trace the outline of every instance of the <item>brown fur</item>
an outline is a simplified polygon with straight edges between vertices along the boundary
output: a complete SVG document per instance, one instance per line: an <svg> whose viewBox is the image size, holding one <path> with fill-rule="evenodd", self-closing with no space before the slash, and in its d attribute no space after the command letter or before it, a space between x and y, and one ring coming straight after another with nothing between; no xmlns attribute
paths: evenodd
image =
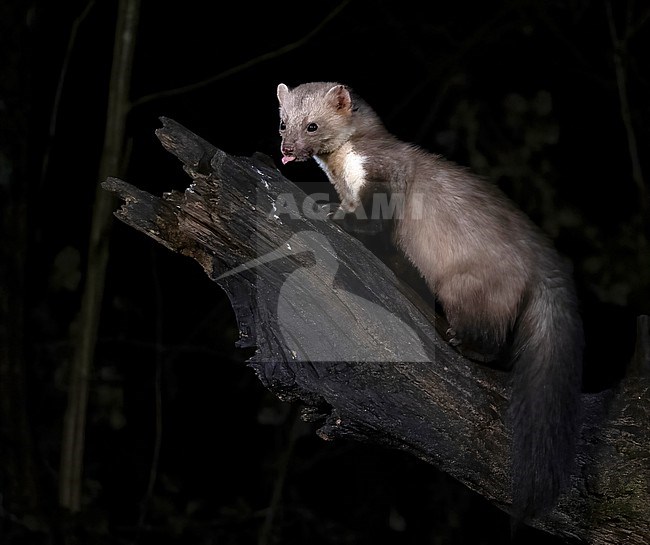
<svg viewBox="0 0 650 545"><path fill-rule="evenodd" d="M289 159L305 160L314 156L335 186L345 212L354 210L360 203L359 194L387 186L392 194L404 194L402 219L395 220L396 244L415 265L441 303L451 325L460 337L485 342L487 346L503 346L510 333L514 333L513 358L516 362L511 408L514 431L514 510L518 519L550 508L570 472L577 421L581 374L582 330L573 286L566 266L541 232L494 186L453 163L395 138L385 129L374 111L348 88L336 83L307 83L290 90L282 84L278 87L283 155ZM318 129L306 130L313 122Z"/></svg>

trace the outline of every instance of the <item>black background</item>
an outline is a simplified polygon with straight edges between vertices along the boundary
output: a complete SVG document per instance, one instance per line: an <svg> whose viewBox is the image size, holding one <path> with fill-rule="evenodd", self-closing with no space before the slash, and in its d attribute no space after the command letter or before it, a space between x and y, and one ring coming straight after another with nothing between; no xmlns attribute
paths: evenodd
<svg viewBox="0 0 650 545"><path fill-rule="evenodd" d="M11 474L11 457L20 455L20 444L0 449L0 542L27 543L238 543L393 544L506 543L510 534L508 517L436 470L402 453L354 443L325 443L288 407L263 389L244 362L252 353L234 348L238 330L227 299L194 262L172 254L119 222L114 223L95 365L92 373L84 469L84 507L76 518L57 510L57 476L74 318L79 308L98 165L102 149L117 2L97 1L79 27L72 49L66 53L72 25L87 4L5 1L0 9L0 137L0 213L4 214L1 289L8 303L1 316L25 336L12 340L22 348L27 420L23 423L35 464L31 497L21 493L21 476ZM320 25L339 3L157 2L142 0L127 130L129 156L125 180L152 193L184 188L188 181L176 160L163 151L154 135L161 114L175 119L226 152L244 156L261 150L280 164L276 85L323 80L347 83L370 103L395 135L468 166L501 186L554 240L559 250L573 262L587 336L585 391L600 391L619 379L633 352L635 317L650 310L647 243L648 221L633 177L624 114L630 115L642 172L648 172L648 128L650 124L648 3L614 2L562 1L429 2L352 0L312 37L294 48L242 69L243 63L302 39ZM307 189L325 179L314 163L288 165L280 170ZM158 414L162 419L161 451L152 494L148 494ZM195 90L164 97L156 94L210 78L233 68L233 74ZM622 56L628 106L621 110L621 81L616 79L614 51ZM623 36L625 28L635 27L623 50L613 46L609 23ZM284 479L271 526L264 526L274 489ZM526 538L531 543L555 543L552 538L532 531ZM58 115L55 132L47 134L53 111ZM56 110L54 98L60 80L64 86ZM162 396L161 412L156 411L156 392Z"/></svg>

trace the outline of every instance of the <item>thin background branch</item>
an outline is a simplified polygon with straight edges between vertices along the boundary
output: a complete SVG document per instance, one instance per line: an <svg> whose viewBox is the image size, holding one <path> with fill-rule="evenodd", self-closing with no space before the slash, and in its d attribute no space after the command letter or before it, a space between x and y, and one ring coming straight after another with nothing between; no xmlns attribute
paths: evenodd
<svg viewBox="0 0 650 545"><path fill-rule="evenodd" d="M142 105L153 101L180 95L194 91L231 76L243 71L263 62L279 57L301 47L315 36L349 4L352 0L343 0L340 4L333 9L320 23L304 36L296 41L292 42L272 51L262 54L247 61L208 78L194 83L179 87L146 95L134 101L131 106L132 109Z"/></svg>
<svg viewBox="0 0 650 545"><path fill-rule="evenodd" d="M85 7L79 16L76 17L72 24L66 50L60 72L52 108L48 130L48 139L42 162L40 183L43 184L49 167L49 163L53 141L56 133L61 100L63 93L64 85L79 29L82 24L96 3L96 0L90 0Z"/></svg>
<svg viewBox="0 0 650 545"><path fill-rule="evenodd" d="M632 171L632 178L637 188L642 213L648 213L647 190L643 175L629 99L626 63L629 39L639 29L638 25L633 31L632 22L633 16L631 3L627 4L625 23L622 38L617 30L611 1L606 1L608 23L613 49L613 56L621 117L625 128Z"/></svg>
<svg viewBox="0 0 650 545"><path fill-rule="evenodd" d="M85 444L85 431L90 379L93 368L97 334L101 312L109 250L109 234L113 216L114 197L106 192L97 184L89 240L84 289L80 308L72 334L74 351L71 362L67 408L64 418L60 461L59 500L60 506L77 513L81 508L83 464ZM104 140L98 178L102 180L124 168L125 133L132 65L140 8L140 0L119 0L118 8Z"/></svg>

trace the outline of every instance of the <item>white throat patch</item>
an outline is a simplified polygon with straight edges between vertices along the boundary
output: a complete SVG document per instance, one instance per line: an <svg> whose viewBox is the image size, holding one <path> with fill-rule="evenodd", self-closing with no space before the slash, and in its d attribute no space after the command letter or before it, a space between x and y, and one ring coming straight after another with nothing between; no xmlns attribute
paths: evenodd
<svg viewBox="0 0 650 545"><path fill-rule="evenodd" d="M313 156L317 163L327 175L330 180L340 192L342 188L350 199L354 201L358 200L360 190L362 189L366 182L366 172L364 166L366 157L354 151L350 144L346 143L336 152L334 157L331 157L329 165L318 156Z"/></svg>
<svg viewBox="0 0 650 545"><path fill-rule="evenodd" d="M366 173L364 167L365 157L351 150L345 157L343 168L343 176L349 191L356 197L358 197L359 192L366 182Z"/></svg>

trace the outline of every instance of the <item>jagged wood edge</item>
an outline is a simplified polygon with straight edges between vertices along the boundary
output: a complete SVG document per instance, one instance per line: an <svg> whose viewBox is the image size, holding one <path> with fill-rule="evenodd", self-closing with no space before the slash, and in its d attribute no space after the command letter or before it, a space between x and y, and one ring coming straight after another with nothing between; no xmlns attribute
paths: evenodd
<svg viewBox="0 0 650 545"><path fill-rule="evenodd" d="M372 284L363 295L380 304L389 304L392 312L414 325L432 357L432 364L376 364L371 369L342 362L335 364L298 364L286 353L273 314L272 301L259 300L255 279L260 275L243 274L219 281L235 310L241 334L240 346L257 346L257 351L250 363L265 386L285 400L302 400L327 416L318 433L325 438L349 438L373 441L406 450L447 472L501 508L508 511L508 436L502 422L508 394L507 376L461 358L442 341L427 319L431 315L366 248L330 222L299 218L292 222L273 221L272 207L279 194L292 194L299 204L305 195L262 156L243 158L231 157L170 119L162 118L163 127L155 132L166 149L180 159L193 182L184 193L170 193L158 198L115 178L108 178L103 187L119 194L125 202L115 216L168 248L197 260L213 281L223 272L259 255L260 247L251 230L263 226L264 248L273 249L301 229L322 232L337 246L337 257L345 268L336 281L351 290L359 279ZM650 494L647 487L650 463L648 385L647 373L626 379L615 392L584 396L585 420L573 485L550 515L531 524L556 534L594 543L644 543L649 532ZM266 294L280 291L282 274L269 264L264 277Z"/></svg>

